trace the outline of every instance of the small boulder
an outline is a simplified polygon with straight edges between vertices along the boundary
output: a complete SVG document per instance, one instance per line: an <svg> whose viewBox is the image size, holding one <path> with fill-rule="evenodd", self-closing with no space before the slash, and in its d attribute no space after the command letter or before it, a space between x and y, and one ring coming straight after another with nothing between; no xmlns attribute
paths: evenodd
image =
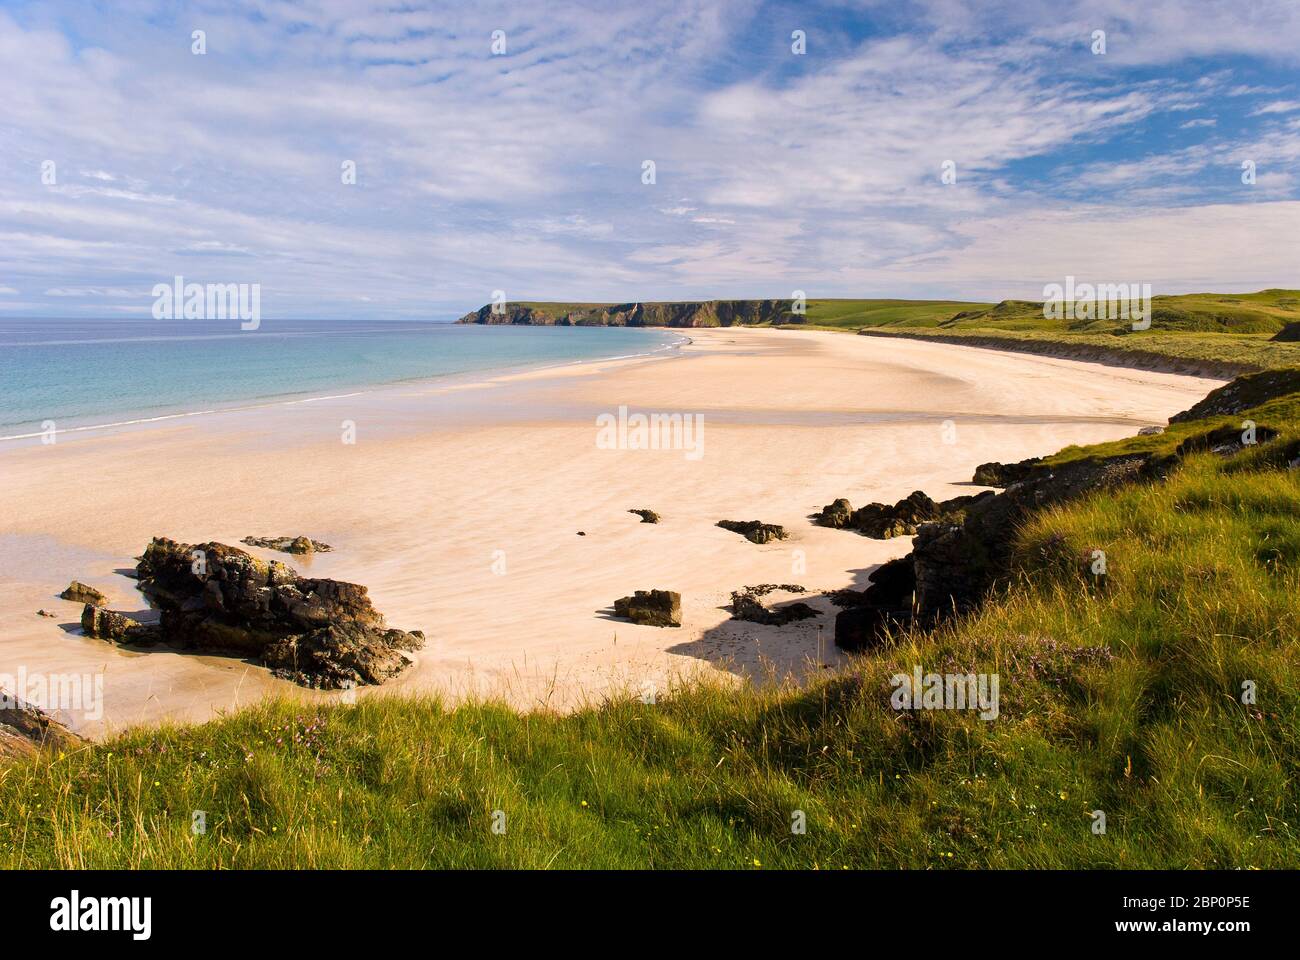
<svg viewBox="0 0 1300 960"><path fill-rule="evenodd" d="M773 540L785 540L788 535L782 526L773 524L768 524L757 521L730 521L724 520L717 522L716 526L743 535L754 544L764 544Z"/></svg>
<svg viewBox="0 0 1300 960"><path fill-rule="evenodd" d="M853 513L851 502L845 498L838 498L831 504L824 506L814 520L819 525L837 529L841 529L850 525Z"/></svg>
<svg viewBox="0 0 1300 960"><path fill-rule="evenodd" d="M86 603L81 616L81 623L84 634L89 637L107 640L117 643L128 643L146 646L158 642L158 625L145 625L120 613Z"/></svg>
<svg viewBox="0 0 1300 960"><path fill-rule="evenodd" d="M631 596L621 598L615 601L614 606L616 615L630 620L634 623L659 627L681 627L681 598L679 592L654 589L649 591L637 591Z"/></svg>
<svg viewBox="0 0 1300 960"><path fill-rule="evenodd" d="M43 617L49 618L53 618L57 615L44 609L37 610L37 615Z"/></svg>
<svg viewBox="0 0 1300 960"><path fill-rule="evenodd" d="M74 580L58 596L66 600L99 606L107 605L108 600L102 592L79 581Z"/></svg>
<svg viewBox="0 0 1300 960"><path fill-rule="evenodd" d="M627 512L637 515L641 518L641 522L655 524L659 523L661 516L654 511L647 509L632 509Z"/></svg>
<svg viewBox="0 0 1300 960"><path fill-rule="evenodd" d="M1141 428L1138 432L1138 436L1150 436L1163 434L1165 430L1164 426L1153 425Z"/></svg>

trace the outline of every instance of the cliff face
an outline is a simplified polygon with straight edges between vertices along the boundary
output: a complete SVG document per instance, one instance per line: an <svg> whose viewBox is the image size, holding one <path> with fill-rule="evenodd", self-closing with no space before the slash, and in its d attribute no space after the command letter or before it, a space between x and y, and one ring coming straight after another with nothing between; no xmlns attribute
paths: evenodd
<svg viewBox="0 0 1300 960"><path fill-rule="evenodd" d="M493 313L493 305L489 304L460 318L457 323L541 325L579 325L690 327L714 327L767 322L800 322L803 318L791 313L791 302L787 300L714 300L701 302L628 303L613 305L596 305L574 308L561 304L506 304L502 313Z"/></svg>

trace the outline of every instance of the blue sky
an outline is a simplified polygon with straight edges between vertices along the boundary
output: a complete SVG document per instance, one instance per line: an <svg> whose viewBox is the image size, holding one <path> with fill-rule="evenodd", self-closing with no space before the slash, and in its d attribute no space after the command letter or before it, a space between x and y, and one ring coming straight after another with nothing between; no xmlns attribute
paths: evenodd
<svg viewBox="0 0 1300 960"><path fill-rule="evenodd" d="M1033 297L1068 275L1104 282L1150 282L1157 293L1300 286L1300 4L1294 0L1097 2L627 3L420 4L333 0L260 3L62 2L0 2L0 315L147 317L156 282L259 283L266 317L453 318L505 291L507 298L610 301L765 296ZM492 55L492 31L505 31L506 55ZM356 162L357 183L342 184L342 162ZM205 31L206 55L192 53L192 31ZM791 52L794 30L806 34L806 54ZM1093 53L1093 31L1105 30L1106 53ZM643 161L655 161L655 184L642 183ZM1242 183L1242 162L1255 163L1255 183ZM941 182L944 161L955 164L956 183ZM46 162L54 162L55 183L42 182Z"/></svg>

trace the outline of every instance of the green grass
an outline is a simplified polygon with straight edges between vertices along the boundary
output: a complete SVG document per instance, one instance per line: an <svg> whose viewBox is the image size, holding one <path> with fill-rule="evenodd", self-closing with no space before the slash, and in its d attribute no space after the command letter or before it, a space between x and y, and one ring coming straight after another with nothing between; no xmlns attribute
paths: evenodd
<svg viewBox="0 0 1300 960"><path fill-rule="evenodd" d="M1300 366L1300 344L1271 342L1267 334L1207 334L1160 331L1152 330L1122 334L1104 333L1086 333L978 328L914 328L903 331L892 328L873 328L861 332L879 336L901 336L1086 360L1154 367L1228 377L1258 370Z"/></svg>
<svg viewBox="0 0 1300 960"><path fill-rule="evenodd" d="M273 701L208 724L137 730L101 745L0 768L0 845L12 867L158 867L892 868L1049 867L1126 868L1294 867L1300 856L1300 471L1286 469L1280 454L1299 438L1300 395L1292 393L1240 415L1283 431L1281 438L1226 460L1206 453L1187 460L1165 483L1120 488L1038 515L1017 534L1015 583L974 616L930 633L913 632L804 688L698 682L651 703L628 697L563 715L377 695L354 706L309 707ZM987 722L966 711L895 712L889 704L889 677L919 664L927 671L998 673L1001 714ZM1201 421L1140 442L1166 445L1231 417ZM1082 561L1101 549L1109 574L1101 585ZM207 833L191 833L193 810L207 811ZM1241 703L1242 681L1254 682L1258 702ZM1094 810L1106 813L1106 834L1092 832ZM492 832L494 810L505 813L505 834ZM797 810L806 815L806 834L790 829ZM1115 452L1104 445L1067 456Z"/></svg>

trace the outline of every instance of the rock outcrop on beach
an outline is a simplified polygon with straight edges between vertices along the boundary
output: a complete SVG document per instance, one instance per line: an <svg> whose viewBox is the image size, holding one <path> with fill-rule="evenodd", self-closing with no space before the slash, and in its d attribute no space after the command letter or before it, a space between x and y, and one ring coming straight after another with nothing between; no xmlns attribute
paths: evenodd
<svg viewBox="0 0 1300 960"><path fill-rule="evenodd" d="M107 598L102 592L79 581L74 580L59 594L60 598L71 601L101 606L107 603Z"/></svg>
<svg viewBox="0 0 1300 960"><path fill-rule="evenodd" d="M89 637L108 640L117 643L131 644L139 646L152 646L160 641L160 630L157 624L143 624L123 614L88 603L82 608L81 623L83 633Z"/></svg>
<svg viewBox="0 0 1300 960"><path fill-rule="evenodd" d="M660 522L660 516L657 512L647 509L630 509L628 512L640 517L642 523L656 524Z"/></svg>
<svg viewBox="0 0 1300 960"><path fill-rule="evenodd" d="M939 503L921 491L915 491L893 505L873 502L855 510L847 499L841 497L825 507L813 518L818 525L840 529L851 529L865 536L880 539L915 535L919 524L942 519L958 519L961 513L968 505L993 494L987 492L976 495L959 497Z"/></svg>
<svg viewBox="0 0 1300 960"><path fill-rule="evenodd" d="M614 608L616 616L630 620L636 624L660 627L680 627L682 622L681 601L680 592L653 589L648 591L637 591L631 596L626 596L615 601Z"/></svg>
<svg viewBox="0 0 1300 960"><path fill-rule="evenodd" d="M22 699L12 691L0 689L0 760L9 760L32 756L44 750L65 751L83 746L86 741L40 709Z"/></svg>
<svg viewBox="0 0 1300 960"><path fill-rule="evenodd" d="M755 521L730 521L724 520L716 522L716 526L742 535L755 544L764 544L773 540L785 540L788 535L782 526Z"/></svg>
<svg viewBox="0 0 1300 960"><path fill-rule="evenodd" d="M839 648L851 651L871 649L883 643L891 630L905 626L912 621L915 582L911 555L881 564L872 574L868 588L863 591L837 591L831 601L845 608L835 617L834 642Z"/></svg>
<svg viewBox="0 0 1300 960"><path fill-rule="evenodd" d="M803 586L792 584L761 584L746 587L731 593L731 604L733 619L768 625L781 626L792 622L820 616L821 612L800 600L783 606L769 608L761 599L774 591L801 594L807 592Z"/></svg>
<svg viewBox="0 0 1300 960"><path fill-rule="evenodd" d="M250 657L261 661L278 676L304 685L327 689L382 683L404 670L412 660L406 655L424 645L423 633L386 628L383 616L374 609L365 586L335 580L305 578L280 561L263 561L237 548L215 542L193 545L155 537L137 563L138 588L161 614L157 625L142 625L118 613L87 605L82 620L86 634L125 643L163 642L183 649Z"/></svg>
<svg viewBox="0 0 1300 960"><path fill-rule="evenodd" d="M790 300L712 300L696 302L635 302L619 304L559 304L526 302L498 305L489 304L460 318L457 323L523 325L669 327L723 327L742 324L803 322L803 316L793 313Z"/></svg>
<svg viewBox="0 0 1300 960"><path fill-rule="evenodd" d="M305 555L317 552L330 552L333 548L329 545L303 536L291 537L261 538L249 536L242 539L241 544L298 555Z"/></svg>
<svg viewBox="0 0 1300 960"><path fill-rule="evenodd" d="M1042 463L1041 458L1029 458L1015 463L988 462L977 466L972 477L972 483L994 487L1006 487L1026 479Z"/></svg>

